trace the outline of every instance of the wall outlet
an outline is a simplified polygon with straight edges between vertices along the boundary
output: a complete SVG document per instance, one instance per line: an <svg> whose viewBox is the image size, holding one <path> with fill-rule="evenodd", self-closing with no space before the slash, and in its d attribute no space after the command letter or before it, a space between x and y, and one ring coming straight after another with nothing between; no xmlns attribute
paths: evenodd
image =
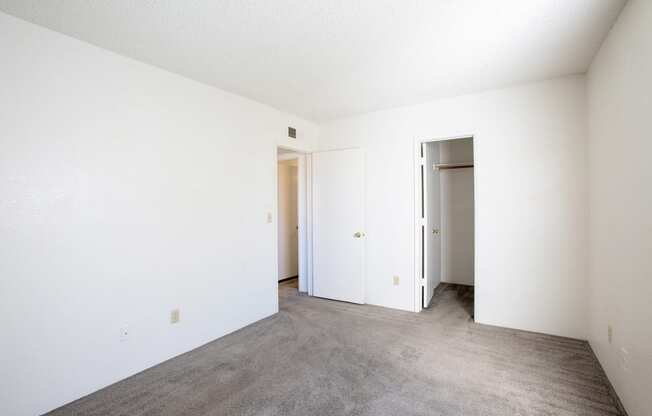
<svg viewBox="0 0 652 416"><path fill-rule="evenodd" d="M396 286L400 284L400 277L396 275L394 276L393 277L393 285L397 285Z"/></svg>
<svg viewBox="0 0 652 416"><path fill-rule="evenodd" d="M170 322L171 324L175 324L179 322L180 320L180 311L179 309L175 309L171 311L170 316Z"/></svg>
<svg viewBox="0 0 652 416"><path fill-rule="evenodd" d="M128 340L130 332L128 326L126 325L120 329L120 342L124 342Z"/></svg>
<svg viewBox="0 0 652 416"><path fill-rule="evenodd" d="M267 212L266 217L266 222L268 223L272 223L272 214L271 212Z"/></svg>
<svg viewBox="0 0 652 416"><path fill-rule="evenodd" d="M613 329L611 325L608 325L607 331L608 341L611 345L613 338Z"/></svg>
<svg viewBox="0 0 652 416"><path fill-rule="evenodd" d="M624 347L620 347L620 357L621 365L622 369L626 372L631 372L630 363L630 355L629 350Z"/></svg>

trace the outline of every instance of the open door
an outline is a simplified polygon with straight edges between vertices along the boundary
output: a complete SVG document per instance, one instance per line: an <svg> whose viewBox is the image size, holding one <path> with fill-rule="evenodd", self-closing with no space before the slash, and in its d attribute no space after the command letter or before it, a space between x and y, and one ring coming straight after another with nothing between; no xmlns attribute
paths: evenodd
<svg viewBox="0 0 652 416"><path fill-rule="evenodd" d="M312 157L313 199L313 295L331 299L364 304L364 246L365 242L364 221L364 159L362 149L347 149L313 153Z"/></svg>
<svg viewBox="0 0 652 416"><path fill-rule="evenodd" d="M438 142L422 143L425 162L422 166L424 214L424 219L422 228L423 238L423 253L422 257L423 271L422 307L426 308L430 304L435 288L439 285L441 278L441 234L440 230L441 214L441 195L439 170L432 167L440 162L440 146Z"/></svg>

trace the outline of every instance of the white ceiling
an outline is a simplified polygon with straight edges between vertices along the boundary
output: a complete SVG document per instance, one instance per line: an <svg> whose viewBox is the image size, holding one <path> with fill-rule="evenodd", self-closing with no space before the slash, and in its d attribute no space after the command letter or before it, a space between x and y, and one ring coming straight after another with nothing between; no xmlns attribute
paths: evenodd
<svg viewBox="0 0 652 416"><path fill-rule="evenodd" d="M318 121L424 101L438 97L449 96L586 71L591 60L624 4L624 0L238 0L147 0L0 0L0 10L113 51L301 116Z"/></svg>

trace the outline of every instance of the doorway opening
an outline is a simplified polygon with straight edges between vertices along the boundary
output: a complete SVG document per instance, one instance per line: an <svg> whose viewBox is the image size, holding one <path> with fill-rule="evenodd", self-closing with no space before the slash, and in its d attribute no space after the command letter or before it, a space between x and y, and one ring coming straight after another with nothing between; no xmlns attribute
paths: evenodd
<svg viewBox="0 0 652 416"><path fill-rule="evenodd" d="M277 219L278 231L278 273L279 291L287 288L298 289L299 268L298 239L299 220L298 215L298 155L279 150L279 157L277 169L278 215Z"/></svg>
<svg viewBox="0 0 652 416"><path fill-rule="evenodd" d="M417 144L417 178L416 241L417 251L415 305L417 311L426 310L437 313L445 309L447 313L466 313L470 319L474 319L475 255L475 181L473 136L461 137L422 141Z"/></svg>
<svg viewBox="0 0 652 416"><path fill-rule="evenodd" d="M277 277L279 292L279 296L303 294L311 294L311 283L310 268L308 263L310 255L309 232L309 201L310 185L309 181L310 173L310 155L289 148L277 147L276 152L277 216Z"/></svg>

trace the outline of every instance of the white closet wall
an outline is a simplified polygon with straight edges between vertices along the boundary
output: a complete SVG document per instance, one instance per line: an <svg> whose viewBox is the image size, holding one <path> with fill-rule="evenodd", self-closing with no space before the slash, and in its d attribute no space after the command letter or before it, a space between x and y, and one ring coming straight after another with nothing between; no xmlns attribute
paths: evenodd
<svg viewBox="0 0 652 416"><path fill-rule="evenodd" d="M474 285L474 177L472 168L440 170L441 200L441 238L442 242L441 259L441 278L442 282L470 285ZM440 142L440 153L441 163L460 163L473 161L473 144L472 139L457 139Z"/></svg>

